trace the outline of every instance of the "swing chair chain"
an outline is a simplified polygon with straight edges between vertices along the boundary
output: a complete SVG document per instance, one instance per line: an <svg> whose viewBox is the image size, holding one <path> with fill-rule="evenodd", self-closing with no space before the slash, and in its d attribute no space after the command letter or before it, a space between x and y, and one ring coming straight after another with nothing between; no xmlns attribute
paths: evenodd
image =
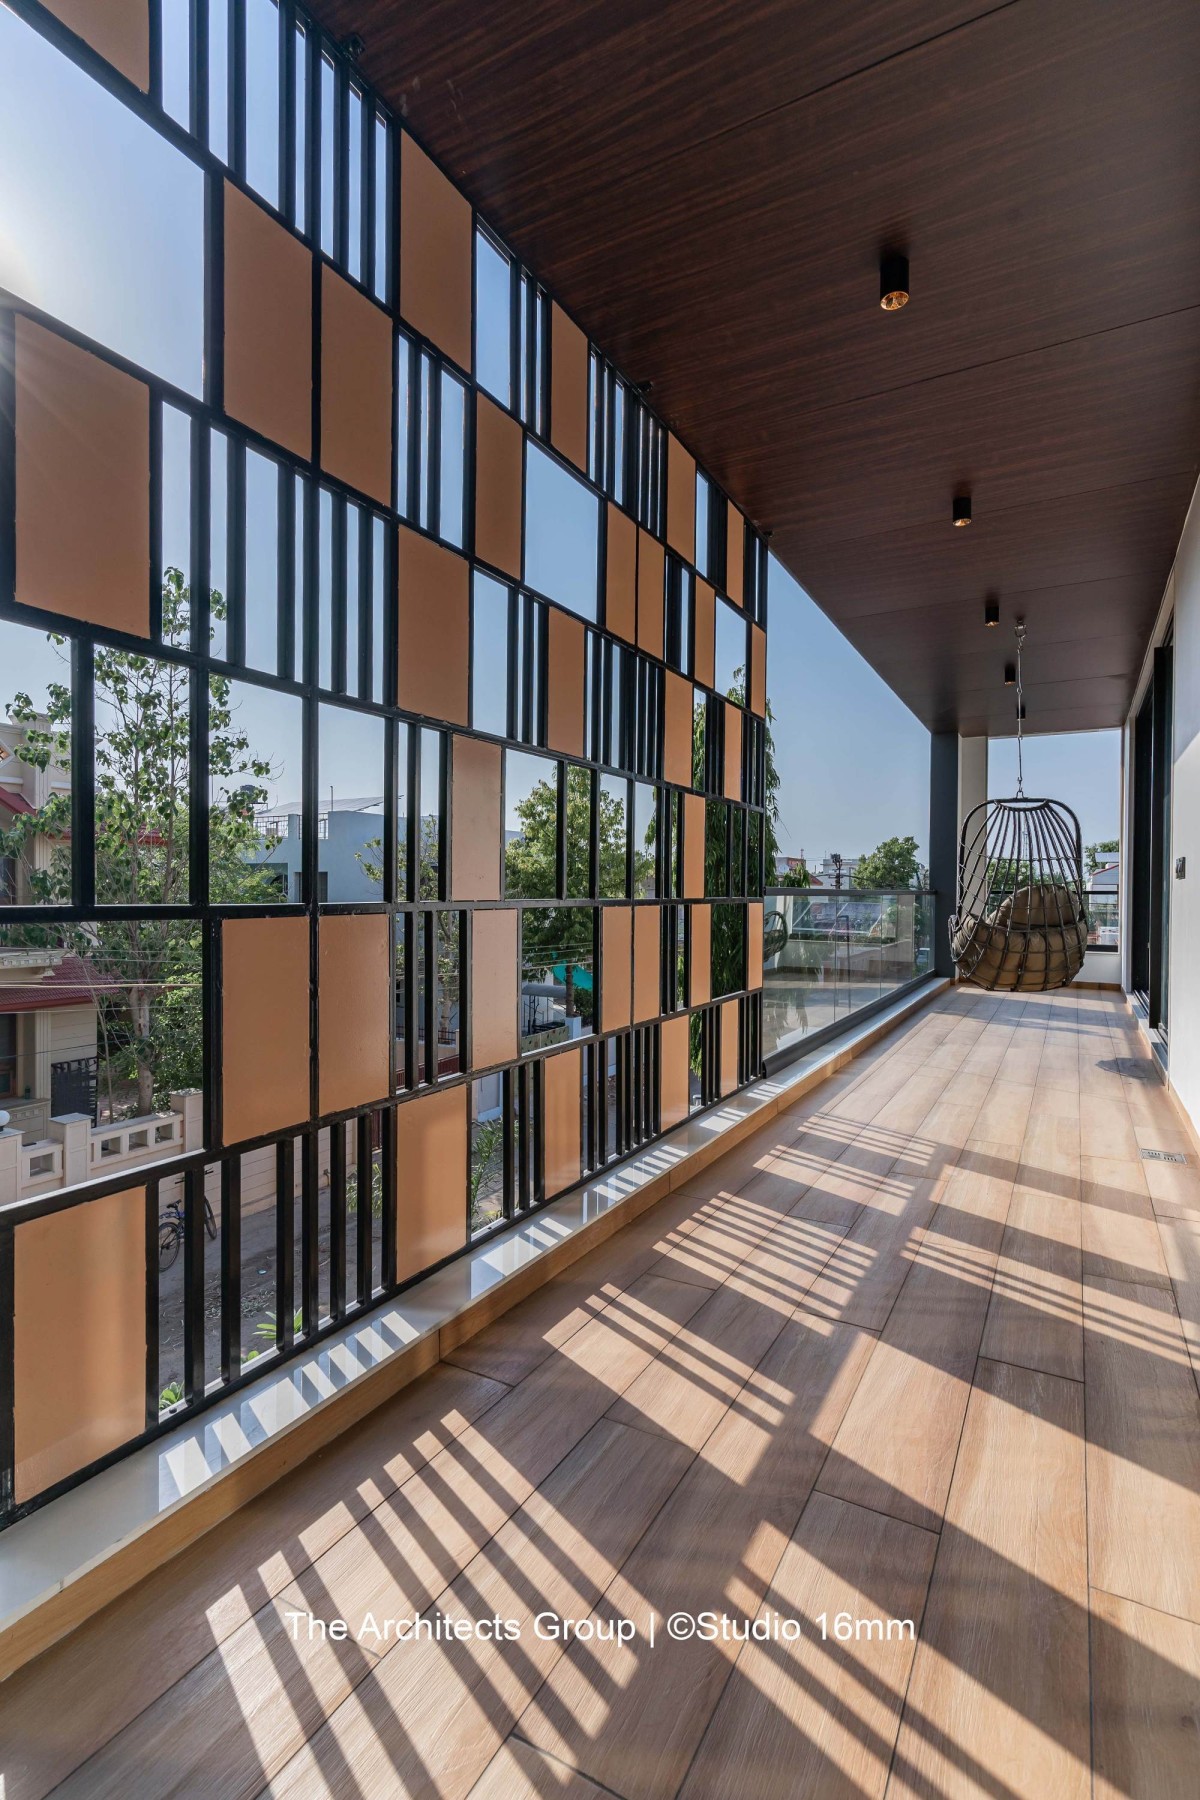
<svg viewBox="0 0 1200 1800"><path fill-rule="evenodd" d="M1022 653L1025 634L1024 621L1018 621L1014 628L1016 643L1017 734L1018 774L1016 792L1016 798L1024 798L1023 775L1023 730L1024 708L1022 670Z"/></svg>

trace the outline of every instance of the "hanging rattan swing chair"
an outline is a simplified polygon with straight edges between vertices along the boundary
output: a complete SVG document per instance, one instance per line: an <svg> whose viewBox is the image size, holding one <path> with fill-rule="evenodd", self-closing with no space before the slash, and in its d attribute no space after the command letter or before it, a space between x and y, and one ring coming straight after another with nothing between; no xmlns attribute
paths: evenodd
<svg viewBox="0 0 1200 1800"><path fill-rule="evenodd" d="M1020 666L1025 627L1017 625L1017 711L1018 783L1013 798L987 801L974 808L963 822L959 846L957 908L950 921L952 955L959 979L992 991L1043 992L1066 986L1081 970L1086 948L1088 923L1086 914L1080 826L1076 813L1059 801L1026 798L1023 783L1023 695Z"/></svg>

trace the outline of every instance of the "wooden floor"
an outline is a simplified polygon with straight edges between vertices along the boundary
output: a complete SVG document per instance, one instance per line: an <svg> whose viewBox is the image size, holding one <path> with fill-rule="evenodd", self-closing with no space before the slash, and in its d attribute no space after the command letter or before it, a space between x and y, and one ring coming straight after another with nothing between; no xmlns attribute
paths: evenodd
<svg viewBox="0 0 1200 1800"><path fill-rule="evenodd" d="M1200 1172L1118 998L1092 991L1020 1000L958 990L461 1349L379 1413L0 1689L2 1800L71 1796L459 1796L722 1800L848 1795L1196 1799L1200 1779ZM757 1638L670 1640L664 1622L675 1612L760 1620ZM539 1637L537 1615L633 1621L634 1642ZM386 1643L369 1626L421 1614L443 1637ZM914 1621L915 1639L900 1631L834 1636L835 1618ZM455 1638L454 1622L512 1620L511 1641ZM293 1629L296 1614L348 1621L343 1641ZM1186 1165L1142 1159L1146 1149L1187 1152Z"/></svg>

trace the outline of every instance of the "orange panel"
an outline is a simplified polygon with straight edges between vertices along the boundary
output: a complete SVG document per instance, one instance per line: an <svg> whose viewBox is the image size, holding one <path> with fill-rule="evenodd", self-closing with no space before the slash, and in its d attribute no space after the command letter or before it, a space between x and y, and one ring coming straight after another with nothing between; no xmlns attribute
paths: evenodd
<svg viewBox="0 0 1200 1800"><path fill-rule="evenodd" d="M671 671L667 671L665 684L663 776L667 782L690 788L693 781L694 691L690 682Z"/></svg>
<svg viewBox="0 0 1200 1800"><path fill-rule="evenodd" d="M690 1059L690 1017L686 1014L679 1014L663 1021L660 1033L660 1122L663 1132L689 1117Z"/></svg>
<svg viewBox="0 0 1200 1800"><path fill-rule="evenodd" d="M636 642L637 558L637 527L635 521L613 502L609 501L607 507L607 534L605 624L609 631L630 643Z"/></svg>
<svg viewBox="0 0 1200 1800"><path fill-rule="evenodd" d="M741 709L727 700L724 707L724 793L726 798L740 801L742 796L742 757L743 721Z"/></svg>
<svg viewBox="0 0 1200 1800"><path fill-rule="evenodd" d="M731 500L728 504L727 525L727 549L726 592L735 603L741 606L744 600L745 523L742 516Z"/></svg>
<svg viewBox="0 0 1200 1800"><path fill-rule="evenodd" d="M145 1427L146 1348L145 1333L145 1188L135 1187L18 1224L13 1234L15 1499L22 1503L141 1433Z"/></svg>
<svg viewBox="0 0 1200 1800"><path fill-rule="evenodd" d="M584 741L585 630L583 622L551 607L549 611L547 689L547 745L551 749L567 755L583 757Z"/></svg>
<svg viewBox="0 0 1200 1800"><path fill-rule="evenodd" d="M702 795L688 793L683 796L683 825L684 837L683 866L684 872L683 897L690 899L704 898L705 876L705 801Z"/></svg>
<svg viewBox="0 0 1200 1800"><path fill-rule="evenodd" d="M466 1242L468 1112L467 1108L468 1084L460 1083L404 1103L397 1108L397 1144L396 1167L397 1214L396 1247L398 1280L406 1280L461 1248Z"/></svg>
<svg viewBox="0 0 1200 1800"><path fill-rule="evenodd" d="M322 915L318 929L319 1110L322 1114L341 1111L382 1100L389 1093L389 1036L391 1029L392 979L389 920L381 914Z"/></svg>
<svg viewBox="0 0 1200 1800"><path fill-rule="evenodd" d="M149 390L147 386L20 315L15 320L16 599L21 603L146 637L150 628Z"/></svg>
<svg viewBox="0 0 1200 1800"><path fill-rule="evenodd" d="M767 649L765 632L758 625L751 625L750 632L751 643L750 652L751 671L749 697L750 709L759 717L764 716L766 708Z"/></svg>
<svg viewBox="0 0 1200 1800"><path fill-rule="evenodd" d="M688 1004L693 1007L704 1005L711 999L711 906L707 904L695 904L690 907L689 981Z"/></svg>
<svg viewBox="0 0 1200 1800"><path fill-rule="evenodd" d="M602 1033L629 1028L631 1021L632 937L632 908L624 905L606 905L601 910L601 986L600 1029Z"/></svg>
<svg viewBox="0 0 1200 1800"><path fill-rule="evenodd" d="M518 914L516 908L478 909L472 915L471 992L471 1067L482 1068L515 1059L518 1053L517 1032L518 996Z"/></svg>
<svg viewBox="0 0 1200 1800"><path fill-rule="evenodd" d="M556 303L552 303L551 334L551 399L550 436L553 447L585 473L587 469L588 413L588 346L586 336Z"/></svg>
<svg viewBox="0 0 1200 1800"><path fill-rule="evenodd" d="M674 435L669 433L667 464L667 543L689 563L695 563L695 540L696 462Z"/></svg>
<svg viewBox="0 0 1200 1800"><path fill-rule="evenodd" d="M475 553L480 559L518 579L522 575L523 433L519 423L482 394L477 393L476 442Z"/></svg>
<svg viewBox="0 0 1200 1800"><path fill-rule="evenodd" d="M643 1024L659 1017L661 1010L661 958L662 910L658 905L642 905L634 908L634 999L633 1024Z"/></svg>
<svg viewBox="0 0 1200 1800"><path fill-rule="evenodd" d="M502 749L499 745L454 734L451 743L451 824L450 891L455 900L491 900L500 899L502 826L501 805Z"/></svg>
<svg viewBox="0 0 1200 1800"><path fill-rule="evenodd" d="M321 365L321 468L386 506L391 500L394 338L390 316L326 264L322 268Z"/></svg>
<svg viewBox="0 0 1200 1800"><path fill-rule="evenodd" d="M227 919L221 924L222 1138L227 1145L297 1124L309 1117L309 1008L310 990L309 923L306 917Z"/></svg>
<svg viewBox="0 0 1200 1800"><path fill-rule="evenodd" d="M472 369L473 251L473 217L470 203L403 129L400 135L400 311L403 317L465 370Z"/></svg>
<svg viewBox="0 0 1200 1800"><path fill-rule="evenodd" d="M307 461L311 454L312 406L312 252L248 196L226 182L224 216L224 405L228 414Z"/></svg>
<svg viewBox="0 0 1200 1800"><path fill-rule="evenodd" d="M762 902L751 902L747 908L747 966L746 987L751 990L760 989L763 984L764 907Z"/></svg>
<svg viewBox="0 0 1200 1800"><path fill-rule="evenodd" d="M638 596L637 641L639 647L661 660L664 654L664 615L665 551L661 543L639 527L638 534Z"/></svg>
<svg viewBox="0 0 1200 1800"><path fill-rule="evenodd" d="M720 1007L720 1095L725 1096L735 1091L738 1084L738 1025L739 1003L735 998L722 1003Z"/></svg>
<svg viewBox="0 0 1200 1800"><path fill-rule="evenodd" d="M694 666L695 681L711 690L715 681L715 593L711 585L697 577L695 585Z"/></svg>
<svg viewBox="0 0 1200 1800"><path fill-rule="evenodd" d="M150 61L149 6L146 0L44 0L48 10L144 92L150 88Z"/></svg>
<svg viewBox="0 0 1200 1800"><path fill-rule="evenodd" d="M402 525L398 527L398 703L403 709L464 726L468 725L470 567L465 558Z"/></svg>
<svg viewBox="0 0 1200 1800"><path fill-rule="evenodd" d="M578 1183L581 1177L581 1148L582 1050L573 1049L546 1058L543 1064L544 1099L544 1182L546 1195L550 1196Z"/></svg>

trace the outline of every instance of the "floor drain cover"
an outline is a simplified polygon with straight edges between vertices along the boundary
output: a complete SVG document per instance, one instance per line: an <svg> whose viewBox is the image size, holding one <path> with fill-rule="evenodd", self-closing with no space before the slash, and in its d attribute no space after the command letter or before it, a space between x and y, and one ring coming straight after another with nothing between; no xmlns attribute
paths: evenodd
<svg viewBox="0 0 1200 1800"><path fill-rule="evenodd" d="M1186 1164L1187 1158L1185 1153L1143 1148L1140 1153L1141 1159L1181 1164Z"/></svg>

